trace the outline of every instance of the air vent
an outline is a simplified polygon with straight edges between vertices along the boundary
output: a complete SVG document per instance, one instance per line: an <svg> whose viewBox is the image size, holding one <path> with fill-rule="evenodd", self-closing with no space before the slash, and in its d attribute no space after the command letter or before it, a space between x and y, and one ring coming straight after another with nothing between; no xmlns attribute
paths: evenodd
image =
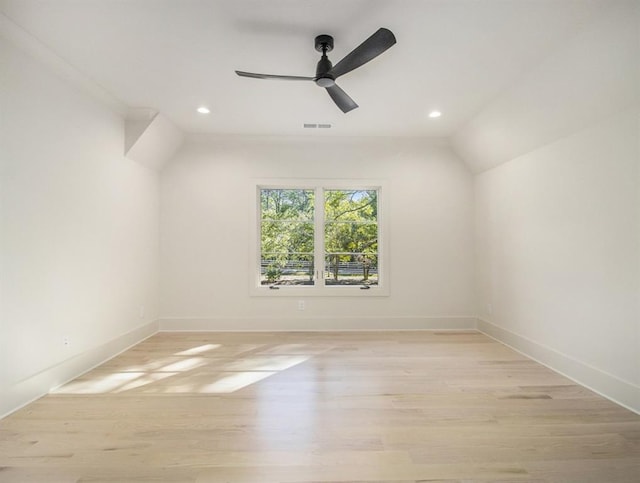
<svg viewBox="0 0 640 483"><path fill-rule="evenodd" d="M325 129L333 127L330 125L332 124L318 124L318 128L323 128Z"/></svg>
<svg viewBox="0 0 640 483"><path fill-rule="evenodd" d="M311 129L316 128L327 129L332 127L332 125L330 124L316 123L304 123L303 126L306 129Z"/></svg>
<svg viewBox="0 0 640 483"><path fill-rule="evenodd" d="M319 126L316 124L306 123L302 126L304 126L304 128L316 128Z"/></svg>

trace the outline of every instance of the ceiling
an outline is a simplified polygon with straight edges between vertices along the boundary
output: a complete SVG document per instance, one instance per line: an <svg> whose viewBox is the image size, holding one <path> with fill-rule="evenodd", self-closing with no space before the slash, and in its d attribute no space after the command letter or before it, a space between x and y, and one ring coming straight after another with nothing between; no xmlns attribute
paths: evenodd
<svg viewBox="0 0 640 483"><path fill-rule="evenodd" d="M1 13L129 107L149 107L161 112L185 132L274 135L405 136L446 137L454 133L500 93L613 6L611 0L236 0L0 0ZM310 82L287 82L241 78L235 75L235 69L262 73L313 76L319 56L313 45L315 35L326 33L335 37L335 49L328 55L334 64L381 26L391 29L398 43L376 59L339 79L339 84L361 107L344 115L324 91ZM303 130L303 123L331 123L332 129ZM427 114L436 108L444 114L439 119L430 119ZM198 114L195 108L205 105L212 111L209 115Z"/></svg>

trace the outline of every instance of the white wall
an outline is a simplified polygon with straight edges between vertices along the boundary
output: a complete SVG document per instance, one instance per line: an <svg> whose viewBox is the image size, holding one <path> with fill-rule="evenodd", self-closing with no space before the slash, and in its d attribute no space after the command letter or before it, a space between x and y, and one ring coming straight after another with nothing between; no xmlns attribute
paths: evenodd
<svg viewBox="0 0 640 483"><path fill-rule="evenodd" d="M0 416L43 393L64 380L149 332L157 315L158 198L157 173L123 157L124 141L124 122L121 117L4 40L0 39L0 107L1 117L0 162ZM70 336L71 346L63 347L63 336ZM141 305L145 307L144 317L139 314Z"/></svg>
<svg viewBox="0 0 640 483"><path fill-rule="evenodd" d="M558 45L551 55L538 64L532 65L530 70L483 109L453 136L453 145L456 152L476 173L499 165L543 145L563 138L578 130L586 128L604 117L610 116L640 102L640 2L636 0L616 1L609 13L594 24L585 26L584 30L569 42Z"/></svg>
<svg viewBox="0 0 640 483"><path fill-rule="evenodd" d="M482 320L480 328L636 410L640 409L640 152L639 142L640 112L633 108L549 145L538 149L478 176L476 183L479 306Z"/></svg>
<svg viewBox="0 0 640 483"><path fill-rule="evenodd" d="M318 137L280 138L192 137L182 151L161 173L161 329L354 329L452 327L474 327L473 294L472 178L467 169L443 143L407 139L324 138ZM284 177L333 178L371 178L388 180L390 265L390 296L370 298L344 297L307 297L305 312L297 311L297 298L250 297L249 292L249 221L252 208L250 194L255 178L279 178Z"/></svg>
<svg viewBox="0 0 640 483"><path fill-rule="evenodd" d="M587 28L570 43L559 46L554 53L488 106L455 136L456 149L475 171L487 170L476 176L477 287L480 329L640 413L640 2L621 2L613 13Z"/></svg>

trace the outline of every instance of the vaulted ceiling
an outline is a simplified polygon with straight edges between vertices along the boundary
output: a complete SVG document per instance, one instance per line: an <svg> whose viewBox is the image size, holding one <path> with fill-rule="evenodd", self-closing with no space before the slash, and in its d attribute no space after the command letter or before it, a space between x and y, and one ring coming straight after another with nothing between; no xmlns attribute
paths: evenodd
<svg viewBox="0 0 640 483"><path fill-rule="evenodd" d="M450 137L462 128L481 110L554 51L608 12L617 3L611 0L257 0L160 0L118 1L94 0L1 0L0 5L6 17L127 106L152 108L163 114L185 132L278 135L310 134L303 123L330 123L333 129L315 131L314 135ZM329 54L334 64L381 26L393 30L398 43L375 60L341 78L339 84L361 107L347 114L340 112L325 92L312 83L256 80L237 77L233 70L312 76L320 55L314 50L314 36L325 33L335 37L335 49ZM212 112L206 116L196 112L198 106L207 106ZM427 116L434 108L444 114L436 120Z"/></svg>

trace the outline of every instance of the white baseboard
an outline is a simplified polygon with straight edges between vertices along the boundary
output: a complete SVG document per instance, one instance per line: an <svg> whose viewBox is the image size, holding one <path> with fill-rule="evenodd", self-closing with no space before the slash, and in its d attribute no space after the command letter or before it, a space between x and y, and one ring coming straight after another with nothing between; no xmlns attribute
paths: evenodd
<svg viewBox="0 0 640 483"><path fill-rule="evenodd" d="M560 352L518 334L512 332L482 319L477 319L477 330L487 335L555 371L561 374L612 401L640 415L640 387Z"/></svg>
<svg viewBox="0 0 640 483"><path fill-rule="evenodd" d="M138 327L101 345L94 347L39 372L8 387L0 401L0 419L5 417L46 394L52 390L81 375L112 358L158 332L158 322L154 321Z"/></svg>
<svg viewBox="0 0 640 483"><path fill-rule="evenodd" d="M472 316L423 317L417 316L358 316L356 317L226 317L204 318L182 317L160 318L159 323L159 331L332 331L348 331L352 330L369 331L412 330L475 330L477 318Z"/></svg>

